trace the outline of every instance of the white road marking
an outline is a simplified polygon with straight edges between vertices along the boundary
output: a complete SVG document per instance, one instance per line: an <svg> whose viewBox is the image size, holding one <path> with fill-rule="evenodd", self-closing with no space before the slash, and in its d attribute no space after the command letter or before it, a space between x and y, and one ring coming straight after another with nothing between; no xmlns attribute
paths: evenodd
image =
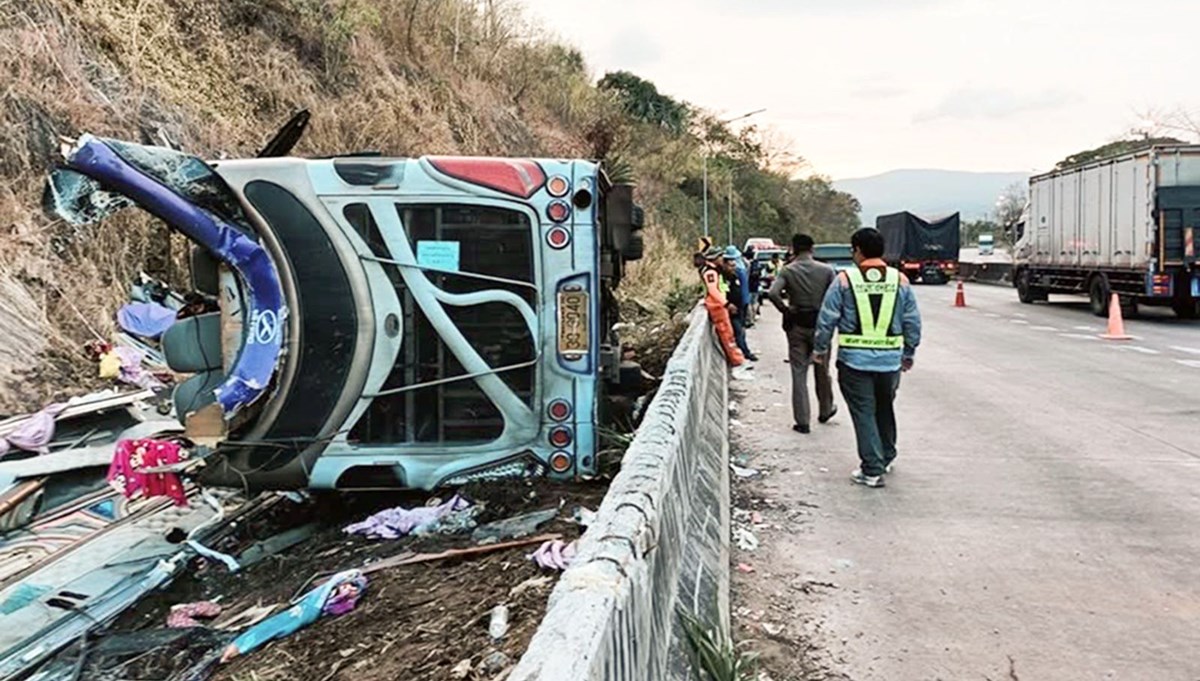
<svg viewBox="0 0 1200 681"><path fill-rule="evenodd" d="M1128 345L1116 346L1121 349L1139 352L1145 354L1156 355L1161 353L1153 349L1140 346Z"/></svg>
<svg viewBox="0 0 1200 681"><path fill-rule="evenodd" d="M1059 336L1068 338L1086 340L1096 341L1100 340L1098 336L1081 334L1067 333L1058 333Z"/></svg>
<svg viewBox="0 0 1200 681"><path fill-rule="evenodd" d="M1001 317L1000 316L1000 315L996 313L989 312L984 314L988 317L995 318Z"/></svg>
<svg viewBox="0 0 1200 681"><path fill-rule="evenodd" d="M1200 369L1200 360L1176 360L1176 363L1193 368Z"/></svg>
<svg viewBox="0 0 1200 681"><path fill-rule="evenodd" d="M1010 323L1028 325L1029 323L1028 321L1020 319L1009 319Z"/></svg>
<svg viewBox="0 0 1200 681"><path fill-rule="evenodd" d="M1171 349L1189 354L1200 355L1200 348L1193 348L1181 346L1171 346Z"/></svg>
<svg viewBox="0 0 1200 681"><path fill-rule="evenodd" d="M1024 313L1013 313L1013 316L1018 317L1027 317L1028 315Z"/></svg>
<svg viewBox="0 0 1200 681"><path fill-rule="evenodd" d="M1092 326L1088 326L1078 325L1072 328L1076 330L1089 331L1094 331L1096 327Z"/></svg>
<svg viewBox="0 0 1200 681"><path fill-rule="evenodd" d="M1059 330L1055 327L1047 326L1031 326L1030 328L1034 330L1052 332L1056 332Z"/></svg>

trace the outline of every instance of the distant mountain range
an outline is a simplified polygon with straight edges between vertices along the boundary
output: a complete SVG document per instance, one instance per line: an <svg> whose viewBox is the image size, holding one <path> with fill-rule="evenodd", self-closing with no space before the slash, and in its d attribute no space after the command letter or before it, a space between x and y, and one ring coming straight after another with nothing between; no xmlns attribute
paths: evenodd
<svg viewBox="0 0 1200 681"><path fill-rule="evenodd" d="M873 225L876 216L906 210L928 218L960 212L964 220L982 219L992 211L1000 194L1014 182L1024 183L1029 178L1029 173L1013 172L976 172L921 169L907 169L891 171L868 177L834 181L835 188L852 194L859 199L862 206L861 218L864 225Z"/></svg>

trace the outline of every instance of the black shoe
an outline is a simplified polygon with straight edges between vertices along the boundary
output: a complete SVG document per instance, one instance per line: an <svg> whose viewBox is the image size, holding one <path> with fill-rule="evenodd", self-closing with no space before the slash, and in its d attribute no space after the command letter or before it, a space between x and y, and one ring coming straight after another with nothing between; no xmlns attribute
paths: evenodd
<svg viewBox="0 0 1200 681"><path fill-rule="evenodd" d="M803 434L808 434L811 432L809 426L801 425L796 424L792 428L794 431Z"/></svg>
<svg viewBox="0 0 1200 681"><path fill-rule="evenodd" d="M751 354L745 354L746 359L747 359L752 362L756 362L760 360L759 359L757 355Z"/></svg>
<svg viewBox="0 0 1200 681"><path fill-rule="evenodd" d="M819 423L824 424L831 420L838 412L838 408L835 404L833 408L828 414L818 417Z"/></svg>

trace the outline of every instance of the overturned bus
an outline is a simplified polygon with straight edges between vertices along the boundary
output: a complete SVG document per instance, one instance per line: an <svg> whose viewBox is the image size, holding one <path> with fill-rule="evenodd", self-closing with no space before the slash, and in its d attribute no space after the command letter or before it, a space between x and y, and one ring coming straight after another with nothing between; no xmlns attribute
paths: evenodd
<svg viewBox="0 0 1200 681"><path fill-rule="evenodd" d="M634 395L642 383L640 367L622 360L614 292L626 263L641 257L641 210L633 203L631 186L611 184L597 163L587 161L454 157L390 158L374 155L305 159L287 156L294 140L252 159L209 162L169 149L85 136L63 151L67 162L50 175L45 198L49 210L74 224L93 222L129 205L144 209L194 241L190 271L195 291L218 300L219 311L178 321L162 338L162 352L172 371L192 375L173 389L174 410L191 440L209 449L201 482L242 487L356 489L455 485L478 479L538 475L568 478L596 472L599 426L605 421L609 397Z"/></svg>

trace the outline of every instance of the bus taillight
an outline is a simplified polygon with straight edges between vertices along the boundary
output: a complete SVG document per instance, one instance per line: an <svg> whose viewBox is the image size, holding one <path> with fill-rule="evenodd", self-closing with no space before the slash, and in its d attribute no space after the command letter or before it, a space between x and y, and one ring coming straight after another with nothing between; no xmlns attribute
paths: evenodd
<svg viewBox="0 0 1200 681"><path fill-rule="evenodd" d="M572 407L566 400L554 400L549 406L547 410L549 416L552 420L560 422L567 420L572 415Z"/></svg>
<svg viewBox="0 0 1200 681"><path fill-rule="evenodd" d="M527 159L462 157L428 157L429 163L440 172L448 176L524 199L532 197L546 182L546 175L537 163Z"/></svg>
<svg viewBox="0 0 1200 681"><path fill-rule="evenodd" d="M549 435L549 441L552 446L559 448L564 448L570 445L573 440L573 435L570 429L564 426L560 426L553 429Z"/></svg>

